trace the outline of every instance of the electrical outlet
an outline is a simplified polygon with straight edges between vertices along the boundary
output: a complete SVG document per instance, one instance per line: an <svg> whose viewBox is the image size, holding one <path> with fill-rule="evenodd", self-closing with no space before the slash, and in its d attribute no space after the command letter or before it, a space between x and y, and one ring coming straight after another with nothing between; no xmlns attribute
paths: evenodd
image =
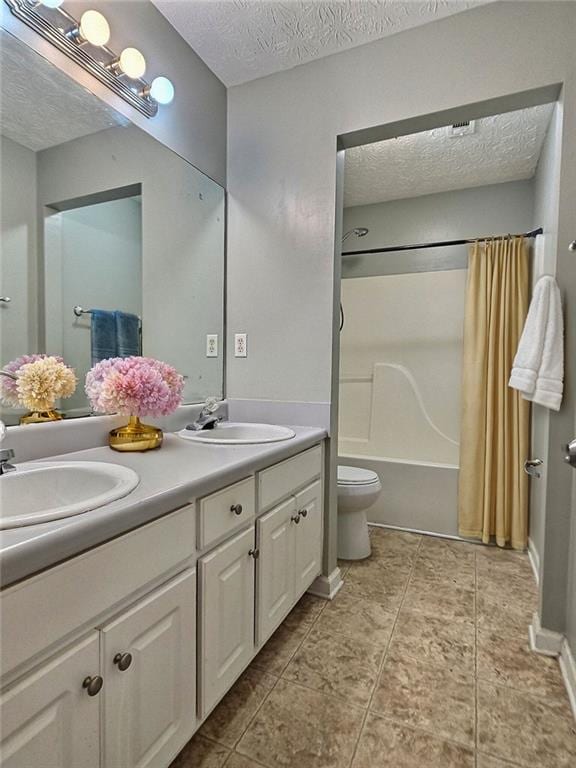
<svg viewBox="0 0 576 768"><path fill-rule="evenodd" d="M207 334L206 339L206 357L218 357L218 334Z"/></svg>
<svg viewBox="0 0 576 768"><path fill-rule="evenodd" d="M247 357L247 333L237 333L234 337L234 347L235 357Z"/></svg>

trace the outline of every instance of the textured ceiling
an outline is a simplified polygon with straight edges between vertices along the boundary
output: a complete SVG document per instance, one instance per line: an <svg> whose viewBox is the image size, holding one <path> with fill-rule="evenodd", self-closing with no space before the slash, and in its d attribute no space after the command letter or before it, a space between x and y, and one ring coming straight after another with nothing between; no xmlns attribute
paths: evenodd
<svg viewBox="0 0 576 768"><path fill-rule="evenodd" d="M548 104L477 120L474 134L455 138L449 137L447 128L441 128L346 150L344 207L363 205L447 191L530 178L534 174L553 109L553 104Z"/></svg>
<svg viewBox="0 0 576 768"><path fill-rule="evenodd" d="M268 0L151 0L154 4L225 85L232 86L345 50L462 11L488 0L411 0L404 2L396 0Z"/></svg>
<svg viewBox="0 0 576 768"><path fill-rule="evenodd" d="M0 132L14 141L32 150L37 151L126 122L124 118L24 44L3 31L0 35Z"/></svg>

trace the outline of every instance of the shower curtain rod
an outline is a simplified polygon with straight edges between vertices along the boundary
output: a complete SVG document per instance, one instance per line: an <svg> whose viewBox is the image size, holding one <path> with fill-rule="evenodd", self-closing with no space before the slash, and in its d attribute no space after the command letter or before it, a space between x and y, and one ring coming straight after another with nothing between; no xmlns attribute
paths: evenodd
<svg viewBox="0 0 576 768"><path fill-rule="evenodd" d="M543 233L542 227L526 233L513 235L486 236L468 239L464 239L432 242L416 244L402 245L371 249L342 252L342 256L351 256L375 254L393 252L413 250L470 244L480 241L491 240L502 240L511 237L516 237L533 238Z"/></svg>

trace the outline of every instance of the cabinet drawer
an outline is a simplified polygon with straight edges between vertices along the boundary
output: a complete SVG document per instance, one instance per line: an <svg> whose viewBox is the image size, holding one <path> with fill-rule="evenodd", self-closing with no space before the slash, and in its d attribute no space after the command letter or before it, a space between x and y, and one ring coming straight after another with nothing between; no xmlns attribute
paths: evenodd
<svg viewBox="0 0 576 768"><path fill-rule="evenodd" d="M198 535L198 543L199 549L203 549L225 536L237 530L255 517L255 489L254 478L251 477L204 498L198 501L199 516Z"/></svg>
<svg viewBox="0 0 576 768"><path fill-rule="evenodd" d="M260 511L264 511L321 475L322 465L322 447L318 445L308 450L259 473L259 503Z"/></svg>

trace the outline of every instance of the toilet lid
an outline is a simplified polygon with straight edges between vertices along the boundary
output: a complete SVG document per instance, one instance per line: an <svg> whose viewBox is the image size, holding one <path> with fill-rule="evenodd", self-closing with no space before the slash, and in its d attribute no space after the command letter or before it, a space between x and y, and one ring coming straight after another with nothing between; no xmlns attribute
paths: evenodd
<svg viewBox="0 0 576 768"><path fill-rule="evenodd" d="M339 485L365 485L375 483L379 481L378 475L373 471L361 468L348 466L343 466L339 465L337 476Z"/></svg>

